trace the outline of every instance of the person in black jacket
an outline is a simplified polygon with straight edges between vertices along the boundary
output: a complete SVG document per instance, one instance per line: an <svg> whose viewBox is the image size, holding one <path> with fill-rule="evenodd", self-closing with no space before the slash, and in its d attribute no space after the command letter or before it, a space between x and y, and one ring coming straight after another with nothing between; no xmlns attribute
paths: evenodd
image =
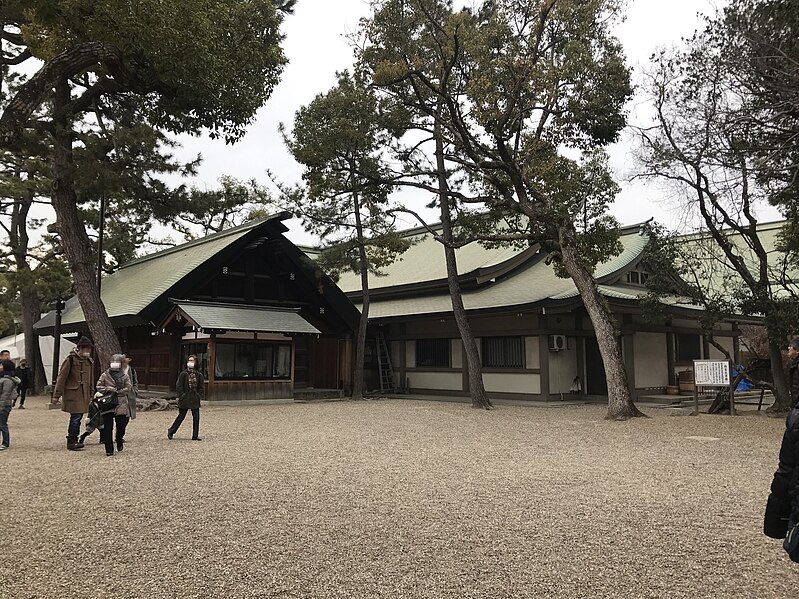
<svg viewBox="0 0 799 599"><path fill-rule="evenodd" d="M17 390L18 392L17 399L13 400L15 405L18 398L19 401L19 409L25 409L24 404L26 397L27 390L32 387L32 379L31 372L25 359L21 359L14 375L21 380Z"/></svg>
<svg viewBox="0 0 799 599"><path fill-rule="evenodd" d="M789 342L787 354L791 362L789 376L791 399L791 409L786 420L786 426L779 454L779 464L773 479L764 517L764 533L771 538L785 539L783 546L792 561L799 562L799 337Z"/></svg>

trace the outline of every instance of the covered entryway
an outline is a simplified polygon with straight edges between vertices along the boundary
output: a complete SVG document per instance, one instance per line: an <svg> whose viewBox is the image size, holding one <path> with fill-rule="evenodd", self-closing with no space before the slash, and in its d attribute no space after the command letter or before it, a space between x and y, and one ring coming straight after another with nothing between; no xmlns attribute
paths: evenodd
<svg viewBox="0 0 799 599"><path fill-rule="evenodd" d="M608 395L607 381L603 361L598 346L597 339L588 336L585 340L585 362L586 394L591 395Z"/></svg>

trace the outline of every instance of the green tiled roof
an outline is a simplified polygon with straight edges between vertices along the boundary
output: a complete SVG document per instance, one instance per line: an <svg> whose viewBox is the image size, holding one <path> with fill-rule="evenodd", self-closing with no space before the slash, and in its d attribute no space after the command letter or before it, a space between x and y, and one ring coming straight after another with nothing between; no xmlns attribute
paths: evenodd
<svg viewBox="0 0 799 599"><path fill-rule="evenodd" d="M179 301L175 305L198 327L205 330L219 330L282 333L299 333L317 334L321 332L299 315L298 310L199 302Z"/></svg>
<svg viewBox="0 0 799 599"><path fill-rule="evenodd" d="M518 306L549 300L561 300L577 297L578 293L571 279L558 277L551 265L547 265L540 254L529 260L529 264L494 282L486 282L477 289L464 292L462 296L466 310L477 310ZM600 285L600 292L607 297L636 300L642 292L630 287L612 285L613 275L637 263L649 237L640 235L637 227L626 228L620 240L623 248L622 253L597 266L595 273L596 279L607 278L608 285ZM452 311L450 294L438 293L415 297L400 297L388 299L373 298L370 304L370 318L384 318L412 314L432 314ZM473 243L474 254L486 250ZM500 254L491 254L486 260L497 260ZM474 263L480 262L475 256ZM391 270L394 264L386 269Z"/></svg>
<svg viewBox="0 0 799 599"><path fill-rule="evenodd" d="M201 264L232 244L253 229L273 217L267 217L165 250L138 259L126 264L112 274L102 279L101 297L109 316L113 318L126 317L133 318ZM82 323L85 319L77 297L72 297L67 303L62 315L62 326L66 327L71 324ZM51 312L37 323L37 328L53 326L55 313Z"/></svg>
<svg viewBox="0 0 799 599"><path fill-rule="evenodd" d="M379 289L402 285L446 279L447 275L443 246L427 232L408 236L415 242L397 261L381 270L382 276L369 273L369 289ZM456 250L458 269L461 274L473 272L479 269L497 266L523 252L525 248L508 247L489 249L477 243L473 243ZM342 273L338 283L339 287L346 293L360 290L360 275L350 272Z"/></svg>

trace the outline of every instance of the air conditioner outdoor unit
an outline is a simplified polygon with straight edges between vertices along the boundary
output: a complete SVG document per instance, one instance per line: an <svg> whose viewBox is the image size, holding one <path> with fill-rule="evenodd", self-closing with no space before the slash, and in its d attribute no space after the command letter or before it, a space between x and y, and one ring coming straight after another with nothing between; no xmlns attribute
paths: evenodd
<svg viewBox="0 0 799 599"><path fill-rule="evenodd" d="M548 345L550 351L559 351L568 349L567 337L564 335L549 335L549 341Z"/></svg>

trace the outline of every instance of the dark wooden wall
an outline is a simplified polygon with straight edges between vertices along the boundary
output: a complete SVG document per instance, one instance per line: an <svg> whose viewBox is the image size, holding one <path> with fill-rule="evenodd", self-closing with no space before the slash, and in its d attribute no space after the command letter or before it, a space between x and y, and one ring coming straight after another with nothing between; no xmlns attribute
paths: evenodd
<svg viewBox="0 0 799 599"><path fill-rule="evenodd" d="M151 336L151 327L131 327L121 330L121 336L123 351L132 358L132 364L136 371L140 389L163 391L174 389L178 371L177 361L180 357L178 344L179 339L169 332Z"/></svg>
<svg viewBox="0 0 799 599"><path fill-rule="evenodd" d="M293 397L293 386L291 381L217 381L206 385L206 399L210 401L219 400L231 401L246 400L281 399L289 399Z"/></svg>

